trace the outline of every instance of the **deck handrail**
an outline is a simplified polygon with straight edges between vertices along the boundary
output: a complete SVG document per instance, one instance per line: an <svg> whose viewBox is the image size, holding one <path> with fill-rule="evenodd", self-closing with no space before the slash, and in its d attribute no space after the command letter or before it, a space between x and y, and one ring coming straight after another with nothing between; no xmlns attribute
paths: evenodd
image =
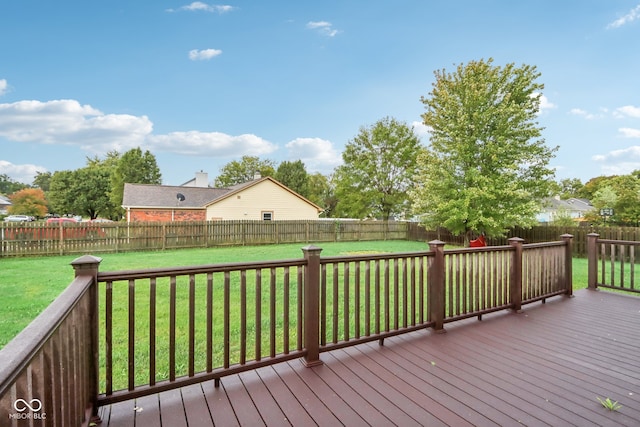
<svg viewBox="0 0 640 427"><path fill-rule="evenodd" d="M636 248L640 245L639 241L607 239L601 239L599 233L591 233L587 235L588 257L588 285L589 289L605 288L636 293L640 293L640 283L637 283L635 265L640 261L640 257L636 253Z"/></svg>
<svg viewBox="0 0 640 427"><path fill-rule="evenodd" d="M74 374L84 384L79 390L63 380L51 380L67 394L52 388L44 398L46 411L62 406L70 425L81 424L74 417L97 415L96 407L213 379L217 383L225 376L301 357L308 367L323 363L320 356L324 351L376 340L428 327L443 333L447 323L504 309L519 311L523 305L558 295L572 293L571 268L571 235L563 235L560 242L526 244L519 238L511 238L508 245L469 249L444 249L444 241L430 241L428 251L321 257L321 248L313 246L302 247L303 257L296 259L107 272L98 272L99 258L85 256L73 262L77 279L19 338L24 348L12 342L0 352L0 414L6 414L24 391L41 387L62 358L70 360ZM64 339L53 341L49 337L61 330ZM127 372L122 378L113 373ZM13 364L1 363L16 358ZM70 327L63 323L71 317Z"/></svg>
<svg viewBox="0 0 640 427"><path fill-rule="evenodd" d="M75 279L54 302L50 305L0 351L0 420L36 420L55 419L61 425L88 425L90 420L97 414L97 368L96 364L97 348L97 327L95 309L96 286L95 275L100 258L84 257L72 263L76 271Z"/></svg>

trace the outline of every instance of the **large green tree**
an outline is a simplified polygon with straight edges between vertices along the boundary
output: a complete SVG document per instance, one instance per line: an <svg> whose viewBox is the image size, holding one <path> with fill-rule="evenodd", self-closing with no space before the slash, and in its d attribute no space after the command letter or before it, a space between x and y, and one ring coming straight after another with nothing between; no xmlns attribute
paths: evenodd
<svg viewBox="0 0 640 427"><path fill-rule="evenodd" d="M326 176L318 172L313 174L309 175L309 194L308 199L320 207L324 208L324 210L321 214L322 217L330 217L334 216L335 208L337 204L337 199L335 195L335 187L332 175Z"/></svg>
<svg viewBox="0 0 640 427"><path fill-rule="evenodd" d="M51 172L37 172L34 178L33 182L33 186L41 189L45 194L49 191L52 174Z"/></svg>
<svg viewBox="0 0 640 427"><path fill-rule="evenodd" d="M304 164L300 159L296 161L284 161L279 164L275 174L275 179L297 193L307 198L309 197L309 177Z"/></svg>
<svg viewBox="0 0 640 427"><path fill-rule="evenodd" d="M337 204L336 215L359 218L370 217L379 217L386 220L394 216L402 216L408 211L408 200L407 191L413 186L416 169L416 158L421 149L420 141L412 127L393 118L386 117L367 127L362 127L356 137L347 143L342 155L343 164L336 169L335 175Z"/></svg>
<svg viewBox="0 0 640 427"><path fill-rule="evenodd" d="M50 182L49 201L54 212L60 214L75 214L85 216L93 219L99 216L114 218L118 216L118 206L114 205L110 199L111 187L111 178L119 159L118 152L109 152L103 160L97 157L87 159L87 166L73 171L58 171L53 174Z"/></svg>
<svg viewBox="0 0 640 427"><path fill-rule="evenodd" d="M111 189L110 196L112 204L118 209L122 205L124 188L124 183L151 184L161 184L162 176L155 157L149 150L143 152L139 147L129 150L120 156L115 167L112 172L111 177Z"/></svg>
<svg viewBox="0 0 640 427"><path fill-rule="evenodd" d="M238 184L244 183L253 180L258 173L263 177L275 175L275 164L272 160L266 159L261 159L256 156L242 156L241 160L235 160L228 163L222 167L220 173L215 180L214 185L217 187L229 187Z"/></svg>
<svg viewBox="0 0 640 427"><path fill-rule="evenodd" d="M18 182L14 180L5 174L0 174L0 194L4 194L8 195L13 193L19 190L30 187L28 185Z"/></svg>
<svg viewBox="0 0 640 427"><path fill-rule="evenodd" d="M430 144L419 156L419 172L417 186L411 193L415 212L427 227L443 226L455 233L470 237L475 233L485 233L490 236L501 235L513 225L532 226L545 198L549 196L553 185L553 170L548 166L557 148L548 147L541 135L542 129L535 120L539 113L542 84L537 82L540 74L534 66L509 64L497 67L491 59L460 64L453 73L441 70L435 72L435 81L429 96L420 98L426 110L422 116L424 124L430 128Z"/></svg>

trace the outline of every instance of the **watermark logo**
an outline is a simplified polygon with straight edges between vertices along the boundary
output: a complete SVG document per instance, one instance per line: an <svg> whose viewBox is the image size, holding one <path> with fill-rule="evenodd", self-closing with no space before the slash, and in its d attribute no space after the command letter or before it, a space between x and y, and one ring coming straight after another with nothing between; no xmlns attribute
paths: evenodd
<svg viewBox="0 0 640 427"><path fill-rule="evenodd" d="M13 407L17 412L9 414L9 419L38 420L42 420L46 419L46 413L41 412L43 405L41 400L36 398L29 400L19 398L14 401Z"/></svg>

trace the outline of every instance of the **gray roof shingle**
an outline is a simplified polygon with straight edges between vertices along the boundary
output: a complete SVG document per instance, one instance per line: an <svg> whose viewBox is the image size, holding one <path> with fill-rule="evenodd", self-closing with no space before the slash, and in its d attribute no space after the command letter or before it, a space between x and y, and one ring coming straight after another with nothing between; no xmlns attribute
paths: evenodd
<svg viewBox="0 0 640 427"><path fill-rule="evenodd" d="M168 208L174 207L189 208L204 208L206 204L218 198L232 190L227 189L195 187L171 186L144 184L135 184L125 183L122 207L145 207ZM181 194L185 197L183 201L178 201L177 194Z"/></svg>

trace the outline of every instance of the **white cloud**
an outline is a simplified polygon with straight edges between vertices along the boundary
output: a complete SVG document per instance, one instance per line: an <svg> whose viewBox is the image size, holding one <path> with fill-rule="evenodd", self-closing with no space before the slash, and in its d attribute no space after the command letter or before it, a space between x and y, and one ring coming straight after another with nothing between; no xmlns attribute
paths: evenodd
<svg viewBox="0 0 640 427"><path fill-rule="evenodd" d="M415 133L420 137L425 137L431 134L432 128L419 121L414 121L410 124L413 128Z"/></svg>
<svg viewBox="0 0 640 427"><path fill-rule="evenodd" d="M601 164L601 168L602 174L608 175L619 174L628 174L635 170L640 169L640 146L632 146L624 149L614 150L606 154L593 156L592 159Z"/></svg>
<svg viewBox="0 0 640 427"><path fill-rule="evenodd" d="M640 107L630 106L632 105L628 105L616 109L615 114L616 112L616 116L621 117L625 117L640 118Z"/></svg>
<svg viewBox="0 0 640 427"><path fill-rule="evenodd" d="M248 155L252 155L256 156L268 154L276 150L277 146L266 140L255 135L249 134L245 134L237 136L233 136L218 132L210 132L189 131L185 132L174 132L164 135L152 135L147 138L150 146L160 150L186 155L208 157L226 157Z"/></svg>
<svg viewBox="0 0 640 427"><path fill-rule="evenodd" d="M57 100L48 102L32 101L21 101L13 103L0 104L0 137L12 142L26 142L46 144L74 145L92 154L103 154L112 150L123 152L135 147L172 152L180 154L207 157L253 155L266 155L278 149L276 145L255 135L247 134L232 136L217 132L201 132L197 131L175 132L164 135L152 135L153 124L148 117L122 114L106 114L88 105L82 105L74 100Z"/></svg>
<svg viewBox="0 0 640 427"><path fill-rule="evenodd" d="M579 108L574 108L569 111L569 114L578 116L582 117L587 120L593 120L603 118L603 114L594 114ZM603 109L602 111L606 112L607 111Z"/></svg>
<svg viewBox="0 0 640 427"><path fill-rule="evenodd" d="M632 9L626 14L618 19L612 22L607 25L607 29L613 29L618 28L624 25L632 22L640 18L640 4Z"/></svg>
<svg viewBox="0 0 640 427"><path fill-rule="evenodd" d="M303 161L308 171L313 172L329 173L337 166L341 164L342 160L340 152L336 149L331 141L326 140L319 138L296 138L286 144L289 159L299 159Z"/></svg>
<svg viewBox="0 0 640 427"><path fill-rule="evenodd" d="M189 51L189 59L194 61L199 60L208 60L221 54L222 54L222 50L214 49L209 49L199 50L196 49Z"/></svg>
<svg viewBox="0 0 640 427"><path fill-rule="evenodd" d="M192 11L202 11L212 13L220 13L220 14L232 11L234 7L227 5L211 5L201 2L197 1L190 4L181 7L177 10ZM168 12L175 12L175 9L167 9Z"/></svg>
<svg viewBox="0 0 640 427"><path fill-rule="evenodd" d="M618 130L622 137L629 138L640 138L640 129L628 128L619 128Z"/></svg>
<svg viewBox="0 0 640 427"><path fill-rule="evenodd" d="M14 180L26 184L32 184L35 177L38 172L44 172L48 171L44 167L30 164L19 165L13 164L9 162L4 160L0 160L0 171L4 174L10 176Z"/></svg>
<svg viewBox="0 0 640 427"><path fill-rule="evenodd" d="M0 104L0 136L11 141L51 144L77 145L87 151L98 153L114 150L122 151L142 145L146 136L152 132L153 124L146 116L135 116L123 114L105 114L89 105L81 105L77 100L57 100L44 102L31 100Z"/></svg>
<svg viewBox="0 0 640 427"><path fill-rule="evenodd" d="M306 27L309 29L318 31L322 35L330 37L333 37L340 33L340 31L333 28L332 23L325 21L311 21L307 23Z"/></svg>
<svg viewBox="0 0 640 427"><path fill-rule="evenodd" d="M557 108L557 106L551 102L549 100L545 95L539 94L541 96L539 97L540 103L539 107L540 109L540 113L544 112L544 111Z"/></svg>
<svg viewBox="0 0 640 427"><path fill-rule="evenodd" d="M6 79L0 79L0 96L2 96L7 92L8 88L8 84Z"/></svg>

